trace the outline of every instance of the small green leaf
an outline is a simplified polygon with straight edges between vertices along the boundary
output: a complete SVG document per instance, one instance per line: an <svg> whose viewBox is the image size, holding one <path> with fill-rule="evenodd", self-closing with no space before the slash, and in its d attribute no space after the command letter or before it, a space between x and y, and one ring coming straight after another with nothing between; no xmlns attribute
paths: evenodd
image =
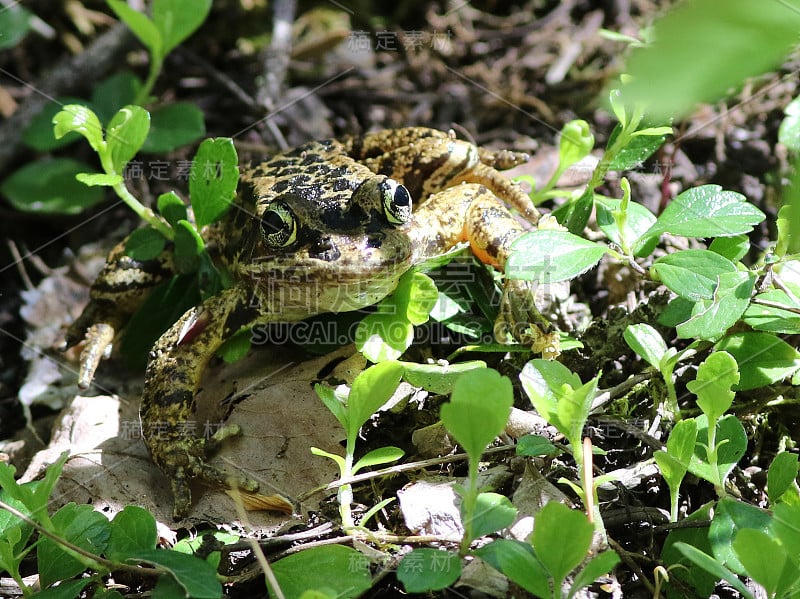
<svg viewBox="0 0 800 599"><path fill-rule="evenodd" d="M677 422L670 434L667 444L667 451L656 451L653 456L671 492L677 493L680 485L687 471L692 456L694 452L697 435L697 425L694 419L687 419Z"/></svg>
<svg viewBox="0 0 800 599"><path fill-rule="evenodd" d="M714 484L723 483L744 454L747 448L747 438L746 433L741 423L735 415L730 414L720 419L716 424L716 443L718 444L717 463L716 471L709 462L706 447L708 443L708 420L704 413L695 419L698 425L697 444L695 448L695 453L690 462L689 471L697 476Z"/></svg>
<svg viewBox="0 0 800 599"><path fill-rule="evenodd" d="M224 362L229 364L234 363L244 358L250 350L252 345L252 331L248 328L239 331L227 339L217 351L216 355L222 358Z"/></svg>
<svg viewBox="0 0 800 599"><path fill-rule="evenodd" d="M568 436L570 432L569 423L563 423L560 419L558 409L559 404L566 401L571 401L575 389L579 388L583 385L578 376L573 373L565 366L558 362L540 359L530 360L524 367L519 377L523 388L537 412L563 434Z"/></svg>
<svg viewBox="0 0 800 599"><path fill-rule="evenodd" d="M393 294L405 316L413 325L421 325L428 321L430 312L435 305L438 298L438 292L435 282L424 273L413 271L402 276L398 285Z"/></svg>
<svg viewBox="0 0 800 599"><path fill-rule="evenodd" d="M800 304L783 290L774 289L757 295L744 314L743 321L755 330L775 333L796 334L800 333ZM775 305L763 305L767 302Z"/></svg>
<svg viewBox="0 0 800 599"><path fill-rule="evenodd" d="M107 186L112 187L123 182L125 180L118 174L92 173L79 173L75 175L75 179L81 183L89 187L102 186Z"/></svg>
<svg viewBox="0 0 800 599"><path fill-rule="evenodd" d="M58 97L52 102L47 103L37 115L33 118L23 134L23 141L33 149L44 152L66 146L79 140L81 136L77 133L68 133L59 139L55 137L53 122L55 116L66 104L80 104L86 102L80 98L70 97ZM0 20L4 13L0 11Z"/></svg>
<svg viewBox="0 0 800 599"><path fill-rule="evenodd" d="M368 315L357 326L355 338L356 348L369 360L376 363L399 358L412 343L414 336L414 327L405 317L394 313L383 313L379 311Z"/></svg>
<svg viewBox="0 0 800 599"><path fill-rule="evenodd" d="M654 136L644 135L632 137L625 146L620 149L617 154L613 157L609 166L609 170L619 171L632 169L638 166L653 154L664 143L667 133L662 133ZM618 124L612 132L607 145L610 148L621 131L621 124Z"/></svg>
<svg viewBox="0 0 800 599"><path fill-rule="evenodd" d="M559 502L551 501L536 515L531 541L537 556L554 580L554 586L557 590L568 574L573 570L586 558L592 539L594 527L583 513L569 508Z"/></svg>
<svg viewBox="0 0 800 599"><path fill-rule="evenodd" d="M349 430L349 421L350 417L346 405L346 398L339 396L334 388L317 383L313 386L315 391L325 405L338 421L345 430Z"/></svg>
<svg viewBox="0 0 800 599"><path fill-rule="evenodd" d="M447 429L464 449L472 460L477 461L484 450L505 427L513 404L513 392L510 380L492 369L481 369L465 373L455 383L450 402L441 406L441 419Z"/></svg>
<svg viewBox="0 0 800 599"><path fill-rule="evenodd" d="M75 132L86 138L92 148L99 154L105 149L105 143L103 139L103 129L97 117L89 107L81 104L67 104L53 117L54 133L58 139L71 132Z"/></svg>
<svg viewBox="0 0 800 599"><path fill-rule="evenodd" d="M397 577L403 585L407 593L424 593L444 589L455 583L461 573L461 560L457 553L430 548L416 548L403 557L397 569Z"/></svg>
<svg viewBox="0 0 800 599"><path fill-rule="evenodd" d="M186 102L175 102L170 104L154 109L151 115L151 121L149 133L142 146L142 151L148 153L165 153L193 142L204 136L206 131L203 112L196 105Z"/></svg>
<svg viewBox="0 0 800 599"><path fill-rule="evenodd" d="M559 169L565 169L586 157L593 149L595 140L588 123L583 120L577 119L566 123L562 128L559 143Z"/></svg>
<svg viewBox="0 0 800 599"><path fill-rule="evenodd" d="M794 484L798 474L798 456L788 452L784 451L777 454L771 463L768 470L767 485L767 491L770 503L775 504L780 498Z"/></svg>
<svg viewBox="0 0 800 599"><path fill-rule="evenodd" d="M517 584L536 597L552 597L550 578L529 544L506 539L498 539L478 549L474 553Z"/></svg>
<svg viewBox="0 0 800 599"><path fill-rule="evenodd" d="M423 388L434 393L443 395L451 393L456 380L464 373L469 371L486 368L486 363L478 360L451 364L428 364L412 362L403 362L405 368L403 376L404 380L412 385Z"/></svg>
<svg viewBox="0 0 800 599"><path fill-rule="evenodd" d="M712 299L717 288L719 276L726 273L736 272L738 269L734 263L717 253L706 250L684 250L658 258L650 269L651 276L662 283L672 291L681 297L694 301L701 299Z"/></svg>
<svg viewBox="0 0 800 599"><path fill-rule="evenodd" d="M94 581L92 578L83 578L83 579L63 581L58 586L45 589L35 594L36 599L73 599L80 596L83 589Z"/></svg>
<svg viewBox="0 0 800 599"><path fill-rule="evenodd" d="M517 509L506 496L496 493L485 492L478 494L472 519L472 525L470 529L474 538L477 538L494 533L511 525L517 517Z"/></svg>
<svg viewBox="0 0 800 599"><path fill-rule="evenodd" d="M736 500L728 498L722 498L718 503L709 530L708 536L714 556L718 561L738 574L746 575L745 570L733 551L733 540L743 529L756 529L768 533L772 519L768 512Z"/></svg>
<svg viewBox="0 0 800 599"><path fill-rule="evenodd" d="M157 204L158 211L170 225L174 228L179 220L187 220L187 210L186 206L179 196L173 190L162 194L158 197Z"/></svg>
<svg viewBox="0 0 800 599"><path fill-rule="evenodd" d="M722 579L729 583L747 599L754 599L754 597L734 573L724 567L721 563L702 551L693 546L683 542L675 543L676 549L693 563L710 573L717 579Z"/></svg>
<svg viewBox="0 0 800 599"><path fill-rule="evenodd" d="M402 364L396 361L387 361L375 365L363 371L354 379L348 398L348 408L350 415L347 432L349 438L355 438L358 434L360 428L375 412L389 400L399 385L403 370Z"/></svg>
<svg viewBox="0 0 800 599"><path fill-rule="evenodd" d="M735 263L742 259L748 252L750 248L750 243L747 235L742 234L728 237L715 237L707 249L722 256Z"/></svg>
<svg viewBox="0 0 800 599"><path fill-rule="evenodd" d="M575 577L568 595L568 599L570 599L576 595L578 591L590 585L599 578L610 571L619 564L621 560L616 552L608 550L600 553L591 558Z"/></svg>
<svg viewBox="0 0 800 599"><path fill-rule="evenodd" d="M711 423L715 423L728 409L731 405L735 394L731 391L731 387L737 384L739 380L738 366L732 355L724 351L716 351L710 355L698 368L696 379L687 383L687 389L696 395L698 405Z"/></svg>
<svg viewBox="0 0 800 599"><path fill-rule="evenodd" d="M369 452L357 461L353 468L353 475L362 469L374 466L393 462L399 460L404 455L404 451L398 447L390 446L375 449Z"/></svg>
<svg viewBox="0 0 800 599"><path fill-rule="evenodd" d="M628 345L635 352L653 367L658 369L662 358L667 353L667 346L660 334L651 326L645 323L639 323L641 324L629 325L623 333L623 337Z"/></svg>
<svg viewBox="0 0 800 599"><path fill-rule="evenodd" d="M217 579L215 570L210 564L194 556L167 550L152 549L136 551L128 555L128 563L143 562L160 566L168 570L183 589L186 594L194 599L218 599L222 593L222 587Z"/></svg>
<svg viewBox="0 0 800 599"><path fill-rule="evenodd" d="M145 14L135 10L122 0L106 0L109 6L112 10L131 30L142 43L158 58L162 58L168 53L164 51L164 42L161 34L156 26Z"/></svg>
<svg viewBox="0 0 800 599"><path fill-rule="evenodd" d="M128 555L143 550L150 550L155 548L158 536L154 517L146 509L130 504L117 514L111 522L110 529L110 536L106 552L107 557L113 560L122 561L126 559Z"/></svg>
<svg viewBox="0 0 800 599"><path fill-rule="evenodd" d="M176 271L180 274L184 274L196 271L200 263L200 255L204 248L204 243L202 238L192 224L185 220L181 220L176 223L175 232L175 247L174 258Z"/></svg>
<svg viewBox="0 0 800 599"><path fill-rule="evenodd" d="M99 203L105 198L104 190L99 187L88 187L75 179L78 174L94 171L91 167L83 163L68 158L54 158L31 162L14 173L0 185L0 189L14 208L23 212L50 214L78 214L86 209Z"/></svg>
<svg viewBox="0 0 800 599"><path fill-rule="evenodd" d="M153 0L153 20L160 33L163 40L163 54L165 55L187 38L201 25L206 18L211 8L212 0Z"/></svg>
<svg viewBox="0 0 800 599"><path fill-rule="evenodd" d="M756 280L756 274L751 272L738 271L720 275L713 299L702 299L696 302L693 308L691 318L676 327L679 338L697 338L716 341L741 318L748 306Z"/></svg>
<svg viewBox="0 0 800 599"><path fill-rule="evenodd" d="M621 233L615 218L615 213L620 210L621 200L598 197L595 202L596 210L596 217L598 225L608 238L614 243L623 246L623 233L625 242L635 248L634 255L638 257L644 257L650 254L654 248L657 240L652 238L651 242L640 248L635 247L636 243L652 225L656 221L656 217L646 208L640 204L632 202L628 204L624 231Z"/></svg>
<svg viewBox="0 0 800 599"><path fill-rule="evenodd" d="M122 173L127 163L141 149L150 127L150 114L143 108L133 105L129 105L120 109L111 120L106 133L106 142L111 155L113 167L116 173Z"/></svg>
<svg viewBox="0 0 800 599"><path fill-rule="evenodd" d="M100 513L95 511L91 505L77 505L70 502L52 516L55 533L67 541L95 555L100 555L105 551L110 535L110 522ZM46 536L38 541L37 552L40 580L43 588L56 582L70 578L84 571L87 567L86 561L78 559L64 549L62 545Z"/></svg>
<svg viewBox="0 0 800 599"><path fill-rule="evenodd" d="M553 283L574 278L594 267L607 251L606 247L564 231L552 230L537 230L520 236L512 245L511 253L505 267L506 276L511 279L535 280L546 283Z"/></svg>
<svg viewBox="0 0 800 599"><path fill-rule="evenodd" d="M548 439L539 435L525 435L519 439L515 447L516 454L529 457L548 456L555 456L560 454L561 450L558 448Z"/></svg>
<svg viewBox="0 0 800 599"><path fill-rule="evenodd" d="M202 141L193 160L190 173L189 186L192 206L194 210L197 228L198 230L220 218L231 207L238 182L238 158L231 138L213 138Z"/></svg>
<svg viewBox="0 0 800 599"><path fill-rule="evenodd" d="M720 340L715 346L716 351L727 351L737 360L740 377L736 390L746 390L766 386L784 379L789 376L800 368L800 354L795 348L772 334L756 332L741 332L731 334Z"/></svg>
<svg viewBox="0 0 800 599"><path fill-rule="evenodd" d="M154 259L161 253L166 245L166 240L162 234L152 227L143 227L132 232L125 241L125 253L136 261L145 261Z"/></svg>
<svg viewBox="0 0 800 599"><path fill-rule="evenodd" d="M307 591L320 590L331 591L335 597L343 599L358 597L373 585L369 568L371 560L363 554L351 548L340 545L314 547L288 556L271 565L284 597L301 597ZM274 598L274 593L270 592L270 596Z"/></svg>
<svg viewBox="0 0 800 599"><path fill-rule="evenodd" d="M727 237L751 232L753 226L763 221L766 217L758 208L745 201L744 196L736 192L723 190L720 185L705 185L688 189L672 200L645 236L659 235L666 232L687 237Z"/></svg>

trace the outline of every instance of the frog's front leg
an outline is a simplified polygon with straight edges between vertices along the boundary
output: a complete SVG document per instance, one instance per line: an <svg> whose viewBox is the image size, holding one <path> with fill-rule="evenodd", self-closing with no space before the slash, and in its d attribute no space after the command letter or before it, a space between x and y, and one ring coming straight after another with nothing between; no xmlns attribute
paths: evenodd
<svg viewBox="0 0 800 599"><path fill-rule="evenodd" d="M198 437L194 426L195 396L202 373L208 361L228 337L254 322L259 313L250 301L250 293L242 287L234 287L204 301L199 307L190 309L159 339L150 354L146 372L142 406L143 437L154 461L171 481L174 498L174 518L179 519L187 515L191 502L189 479L198 478L218 486L235 486L250 491L256 490L259 484L247 478L233 477L221 470L208 464L206 460L224 438L238 434L239 426L223 427L212 437Z"/></svg>

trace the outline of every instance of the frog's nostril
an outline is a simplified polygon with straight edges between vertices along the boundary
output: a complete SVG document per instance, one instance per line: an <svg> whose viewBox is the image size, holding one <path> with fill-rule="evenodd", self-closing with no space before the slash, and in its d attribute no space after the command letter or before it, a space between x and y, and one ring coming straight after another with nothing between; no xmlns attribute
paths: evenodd
<svg viewBox="0 0 800 599"><path fill-rule="evenodd" d="M328 262L338 260L341 255L340 251L334 242L330 237L320 237L309 249L309 256L320 259Z"/></svg>

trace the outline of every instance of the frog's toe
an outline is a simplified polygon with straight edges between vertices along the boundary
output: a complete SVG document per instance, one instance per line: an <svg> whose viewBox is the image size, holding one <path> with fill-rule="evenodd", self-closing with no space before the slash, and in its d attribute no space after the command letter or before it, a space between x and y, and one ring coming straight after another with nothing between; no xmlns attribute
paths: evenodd
<svg viewBox="0 0 800 599"><path fill-rule="evenodd" d="M507 280L503 292L499 313L494 325L494 336L500 343L516 342L531 347L532 351L540 353L546 358L551 359L557 357L560 353L558 333L553 328L550 322L545 319L535 301L538 285L532 282L517 280Z"/></svg>

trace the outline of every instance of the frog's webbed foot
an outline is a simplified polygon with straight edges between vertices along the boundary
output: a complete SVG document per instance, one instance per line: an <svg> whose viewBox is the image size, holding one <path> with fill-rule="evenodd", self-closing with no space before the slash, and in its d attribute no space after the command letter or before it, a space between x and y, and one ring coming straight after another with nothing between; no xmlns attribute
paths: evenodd
<svg viewBox="0 0 800 599"><path fill-rule="evenodd" d="M560 354L559 335L552 325L541 313L549 311L545 305L553 301L552 296L562 294L562 285L556 282L557 290L544 289L544 285L529 281L507 279L504 285L499 313L494 325L494 337L501 343L515 341L529 347L536 353L541 353L544 359L554 359Z"/></svg>
<svg viewBox="0 0 800 599"><path fill-rule="evenodd" d="M250 492L257 491L259 484L250 478L235 476L217 467L206 463L210 456L217 451L224 439L241 434L241 428L237 425L229 425L221 428L212 436L204 438L192 436L184 436L178 431L162 433L153 430L148 444L153 448L152 453L154 462L170 480L174 500L173 517L177 522L188 514L192 503L190 481L195 480L220 488L237 488Z"/></svg>

